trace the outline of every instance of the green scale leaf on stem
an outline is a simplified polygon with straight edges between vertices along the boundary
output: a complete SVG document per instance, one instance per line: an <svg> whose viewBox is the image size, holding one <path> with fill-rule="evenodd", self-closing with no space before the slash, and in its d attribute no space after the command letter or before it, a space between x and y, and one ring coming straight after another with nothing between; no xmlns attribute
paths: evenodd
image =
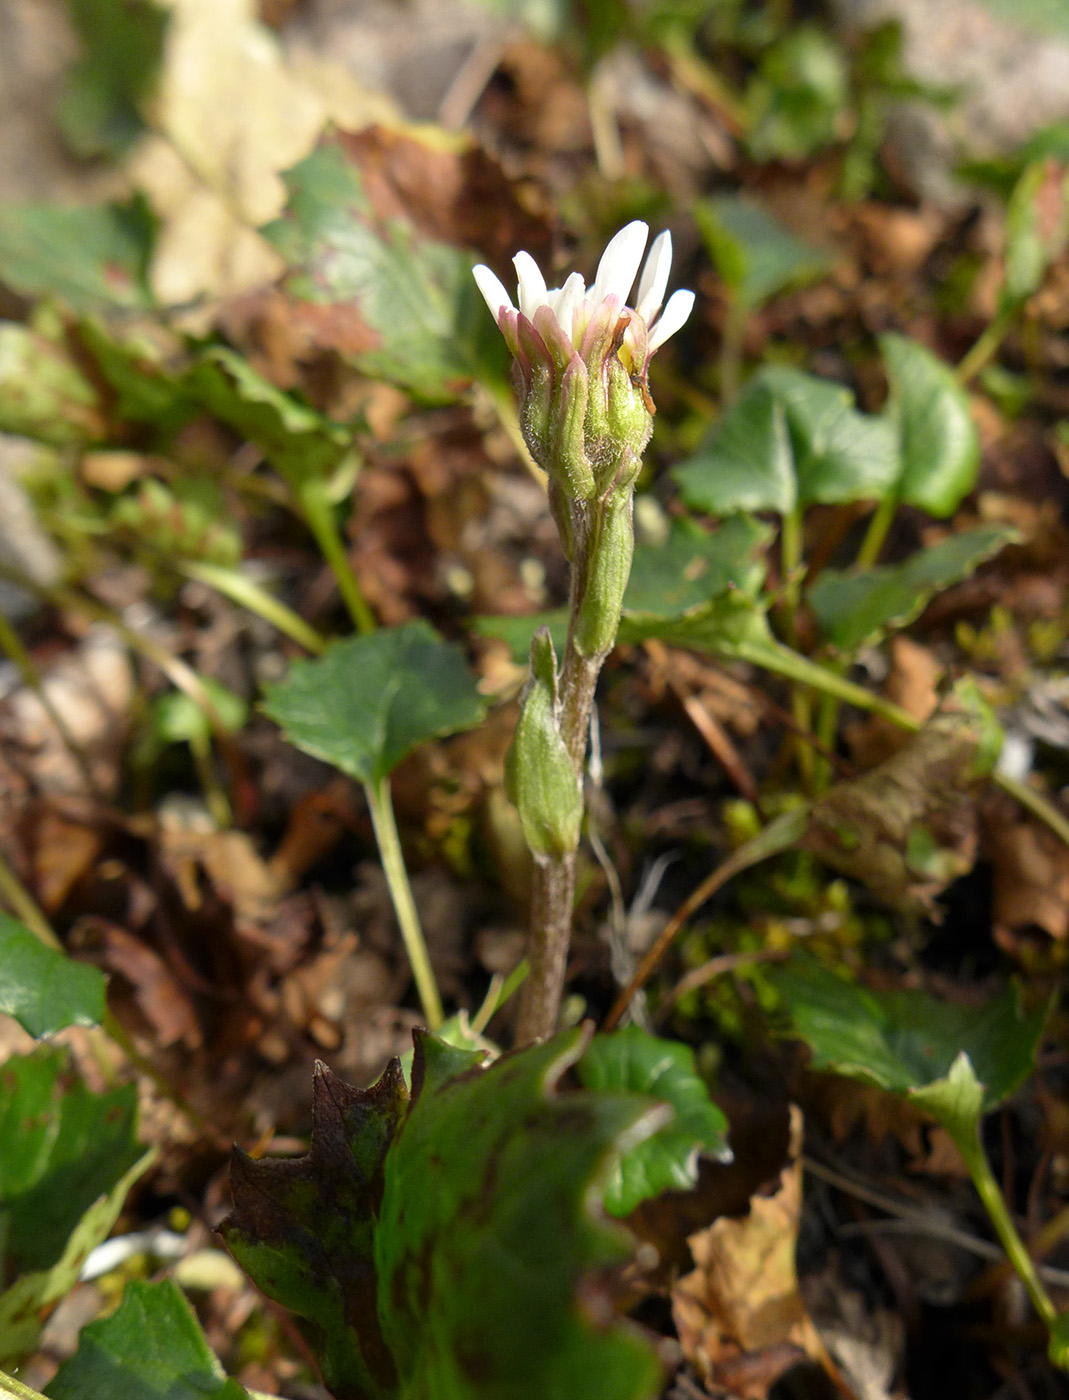
<svg viewBox="0 0 1069 1400"><path fill-rule="evenodd" d="M660 1126L665 1110L636 1095L561 1092L558 1081L583 1053L586 1035L575 1029L481 1067L482 1056L417 1031L410 1096L396 1060L372 1089L356 1090L318 1070L312 1152L298 1161L234 1161L235 1212L222 1227L228 1245L262 1288L308 1321L330 1390L340 1400L575 1400L646 1400L656 1389L659 1366L638 1334L611 1321L606 1299L599 1310L595 1274L627 1253L625 1242L593 1213L591 1204L614 1156Z"/></svg>
<svg viewBox="0 0 1069 1400"><path fill-rule="evenodd" d="M444 642L427 622L420 620L335 643L318 659L294 662L282 680L265 687L264 709L295 746L365 784L379 784L416 747L429 740L474 727L481 721L485 707L459 647Z"/></svg>

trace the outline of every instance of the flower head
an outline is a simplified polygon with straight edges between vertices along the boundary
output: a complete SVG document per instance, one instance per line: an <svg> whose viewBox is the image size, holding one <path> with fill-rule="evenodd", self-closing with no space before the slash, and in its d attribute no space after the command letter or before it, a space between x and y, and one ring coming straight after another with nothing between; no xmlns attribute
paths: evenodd
<svg viewBox="0 0 1069 1400"><path fill-rule="evenodd" d="M522 408L521 421L532 454L570 497L591 498L631 471L637 473L637 462L651 431L653 407L646 384L650 356L687 321L695 299L692 291L676 291L662 307L671 264L671 237L666 231L656 238L645 261L633 306L628 304L648 237L648 225L635 220L615 235L606 248L591 287L574 271L560 288L550 290L530 253L520 251L513 260L518 280L518 308L497 276L486 265L475 266L474 277L514 356Z"/></svg>

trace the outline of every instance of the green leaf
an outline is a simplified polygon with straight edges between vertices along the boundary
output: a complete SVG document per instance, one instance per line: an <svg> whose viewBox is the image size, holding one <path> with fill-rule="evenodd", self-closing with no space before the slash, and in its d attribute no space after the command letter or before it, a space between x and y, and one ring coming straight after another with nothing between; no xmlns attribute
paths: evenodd
<svg viewBox="0 0 1069 1400"><path fill-rule="evenodd" d="M385 1344L379 1319L379 1291L374 1265L374 1241L381 1210L384 1159L409 1107L400 1061L393 1060L377 1083L366 1090L354 1089L317 1064L314 1082L311 1152L300 1159L255 1161L236 1149L230 1167L235 1210L220 1227L228 1248L261 1290L309 1324L325 1379L340 1398L392 1396L396 1389L396 1365Z"/></svg>
<svg viewBox="0 0 1069 1400"><path fill-rule="evenodd" d="M296 747L331 764L362 783L375 783L386 777L414 748L429 740L476 726L485 709L462 653L456 646L444 642L424 620L417 621L333 644L319 659L295 662L281 681L265 687L264 709Z"/></svg>
<svg viewBox="0 0 1069 1400"><path fill-rule="evenodd" d="M67 10L82 46L82 56L69 71L57 108L58 123L68 145L80 158L119 157L144 130L140 106L150 95L159 69L170 14L149 0L65 0Z"/></svg>
<svg viewBox="0 0 1069 1400"><path fill-rule="evenodd" d="M918 553L899 564L875 567L862 571L824 570L808 591L807 598L825 636L839 651L852 652L891 629L902 628L915 619L936 593L972 575L978 566L1017 537L1012 527L989 527L950 536L931 548Z"/></svg>
<svg viewBox="0 0 1069 1400"><path fill-rule="evenodd" d="M0 1069L0 1216L6 1223L0 1238L6 1238L7 1255L18 1269L46 1268L59 1258L69 1234L89 1207L143 1154L136 1138L136 1087L132 1084L98 1095L69 1074L67 1054L60 1050L42 1048L26 1056L11 1056Z"/></svg>
<svg viewBox="0 0 1069 1400"><path fill-rule="evenodd" d="M916 341L894 333L883 334L879 341L890 383L890 399L887 412L899 440L900 472L896 489L899 500L939 517L950 516L975 484L980 458L979 436L972 416L968 397L961 388L951 368Z"/></svg>
<svg viewBox="0 0 1069 1400"><path fill-rule="evenodd" d="M156 1160L156 1149L149 1149L114 1181L113 1185L88 1208L70 1233L59 1259L49 1267L22 1273L0 1297L0 1366L10 1367L36 1350L49 1312L54 1305L67 1296L77 1282L91 1252L108 1238L123 1208L131 1187Z"/></svg>
<svg viewBox="0 0 1069 1400"><path fill-rule="evenodd" d="M33 933L7 914L0 910L0 1013L14 1017L27 1032L38 1039L71 1025L89 1026L99 1024L105 1011L106 979L99 969L73 960L61 951L45 946Z"/></svg>
<svg viewBox="0 0 1069 1400"><path fill-rule="evenodd" d="M735 194L725 194L695 201L693 214L712 261L723 280L745 308L755 308L789 286L817 279L826 274L831 265L830 259L822 250L800 239L752 199Z"/></svg>
<svg viewBox="0 0 1069 1400"><path fill-rule="evenodd" d="M696 1183L699 1152L727 1162L732 1157L727 1141L727 1119L710 1098L705 1084L695 1069L694 1050L683 1043L658 1039L634 1025L613 1033L596 1035L577 1068L581 1083L595 1092L619 1091L640 1093L669 1104L675 1112L669 1123L619 1157L605 1189L605 1207L615 1216L625 1216L641 1202L669 1190L688 1190Z"/></svg>
<svg viewBox="0 0 1069 1400"><path fill-rule="evenodd" d="M100 436L103 425L100 397L96 389L61 347L23 325L0 321L0 431L27 437L55 446L68 446Z"/></svg>
<svg viewBox="0 0 1069 1400"><path fill-rule="evenodd" d="M966 1054L983 1088L982 1108L989 1111L1014 1092L1031 1070L1046 1017L1046 1008L1022 1016L1013 985L982 1007L940 1001L920 991L902 990L878 993L838 977L813 960L796 956L789 965L770 970L769 977L786 1002L797 1034L811 1047L815 1069L828 1069L903 1094L945 1081L961 1053Z"/></svg>
<svg viewBox="0 0 1069 1400"><path fill-rule="evenodd" d="M210 412L261 448L268 461L296 488L305 479L327 477L352 449L352 432L275 387L238 354L221 346L208 350L189 378L190 390Z"/></svg>
<svg viewBox="0 0 1069 1400"><path fill-rule="evenodd" d="M150 309L154 303L147 279L156 221L143 198L137 197L124 205L113 204L81 208L34 205L0 207L0 281L28 297L52 296L79 313L105 308Z"/></svg>
<svg viewBox="0 0 1069 1400"><path fill-rule="evenodd" d="M787 367L772 367L759 372L716 427L708 443L674 472L685 500L695 509L720 517L738 511L774 510L783 515L818 503L833 504L882 498L898 477L899 463L894 434L886 420L857 412L847 388Z"/></svg>
<svg viewBox="0 0 1069 1400"><path fill-rule="evenodd" d="M145 1154L136 1139L136 1085L97 1095L70 1074L66 1052L43 1047L28 1056L11 1056L0 1068L0 1260L4 1276L21 1275L0 1297L0 1363L33 1352L49 1306L70 1291L89 1253L109 1235L132 1182L147 1168L154 1154Z"/></svg>
<svg viewBox="0 0 1069 1400"><path fill-rule="evenodd" d="M45 1390L51 1400L161 1400L247 1400L247 1391L233 1379L228 1380L206 1341L190 1305L173 1281L155 1282L132 1281L127 1285L118 1309L109 1316L87 1325L80 1333L76 1353L63 1364Z"/></svg>
<svg viewBox="0 0 1069 1400"><path fill-rule="evenodd" d="M284 216L261 231L293 268L282 287L290 296L313 306L331 306L350 328L337 347L363 374L388 379L431 400L455 398L476 373L498 381L506 379L504 345L471 276L472 260L460 250L424 237L402 219L378 219L364 190L360 172L337 145L320 148L285 175L290 197Z"/></svg>
<svg viewBox="0 0 1069 1400"><path fill-rule="evenodd" d="M310 1322L328 1386L338 1400L447 1400L523 1400L536 1395L573 1400L646 1400L658 1383L658 1363L636 1334L608 1322L585 1283L581 1308L576 1295L583 1278L617 1260L627 1245L590 1213L591 1196L618 1151L657 1126L662 1112L636 1096L555 1091L559 1078L583 1053L584 1034L573 1030L479 1068L480 1056L418 1032L410 1098L397 1060L370 1091L351 1090L324 1070L318 1072L312 1152L298 1161L235 1161L235 1214L222 1226L227 1242L261 1287Z"/></svg>
<svg viewBox="0 0 1069 1400"><path fill-rule="evenodd" d="M1069 180L1064 164L1043 160L1027 166L1014 187L1006 211L1005 283L1002 292L1003 309L1012 311L1038 291L1052 262L1064 251L1069 230Z"/></svg>
<svg viewBox="0 0 1069 1400"><path fill-rule="evenodd" d="M563 654L567 638L568 624L568 612L565 607L536 613L514 616L484 616L473 619L471 626L475 635L505 642L511 651L513 660L519 665L528 663L533 636L543 627L548 628L555 651L559 655Z"/></svg>
<svg viewBox="0 0 1069 1400"><path fill-rule="evenodd" d="M770 528L745 515L736 515L725 521L713 532L686 518L673 521L667 540L662 544L637 544L623 606L630 612L676 616L734 589L753 596L763 584L766 569L758 554L772 537Z"/></svg>

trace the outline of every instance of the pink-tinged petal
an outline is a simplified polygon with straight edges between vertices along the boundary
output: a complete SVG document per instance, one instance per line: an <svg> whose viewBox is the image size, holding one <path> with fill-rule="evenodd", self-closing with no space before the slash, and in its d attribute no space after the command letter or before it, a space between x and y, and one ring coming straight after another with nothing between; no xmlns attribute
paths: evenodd
<svg viewBox="0 0 1069 1400"><path fill-rule="evenodd" d="M646 260L639 283L635 305L639 314L648 324L663 302L671 266L672 254L671 234L665 230L654 240Z"/></svg>
<svg viewBox="0 0 1069 1400"><path fill-rule="evenodd" d="M515 358L521 355L517 330L517 322L520 313L513 308L503 308L498 315L498 326L505 339L509 349Z"/></svg>
<svg viewBox="0 0 1069 1400"><path fill-rule="evenodd" d="M502 309L515 310L512 300L502 282L490 268L484 265L476 265L473 269L473 276L492 314L497 319Z"/></svg>
<svg viewBox="0 0 1069 1400"><path fill-rule="evenodd" d="M620 318L621 304L619 297L612 293L595 306L589 321L584 330L578 350L580 357L592 370L599 369L605 357L611 350L617 324Z"/></svg>
<svg viewBox="0 0 1069 1400"><path fill-rule="evenodd" d="M534 327L542 338L559 369L565 371L577 356L569 335L565 331L559 322L557 316L548 304L537 308L533 320Z"/></svg>
<svg viewBox="0 0 1069 1400"><path fill-rule="evenodd" d="M528 319L532 319L539 305L548 304L548 294L545 281L536 263L529 253L522 251L512 258L518 279L518 296L520 309Z"/></svg>
<svg viewBox="0 0 1069 1400"><path fill-rule="evenodd" d="M695 292L687 290L677 290L670 298L656 324L652 329L649 340L649 354L654 353L665 341L682 327L689 317L695 301Z"/></svg>
<svg viewBox="0 0 1069 1400"><path fill-rule="evenodd" d="M609 243L600 261L591 297L596 304L611 293L617 296L621 305L626 303L637 274L648 235L648 227L644 222L635 220L617 233Z"/></svg>

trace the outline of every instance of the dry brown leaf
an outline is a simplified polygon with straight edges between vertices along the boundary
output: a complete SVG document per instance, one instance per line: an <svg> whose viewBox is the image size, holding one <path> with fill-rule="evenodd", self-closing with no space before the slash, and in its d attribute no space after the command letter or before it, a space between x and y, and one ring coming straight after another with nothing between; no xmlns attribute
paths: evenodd
<svg viewBox="0 0 1069 1400"><path fill-rule="evenodd" d="M790 1159L770 1195L754 1195L747 1214L740 1218L721 1217L687 1241L698 1268L678 1281L672 1292L673 1313L684 1355L711 1384L726 1385L725 1370L731 1371L731 1387L748 1400L763 1400L777 1376L806 1356L825 1364L825 1352L801 1297L795 1259L802 1200L802 1170L799 1158L802 1132L802 1113L794 1106L791 1117Z"/></svg>
<svg viewBox="0 0 1069 1400"><path fill-rule="evenodd" d="M996 927L1009 931L1033 925L1042 929L1054 939L1063 940L1069 935L1069 851L1058 838L1032 820L1001 821L987 833L987 850L993 870L993 921Z"/></svg>
<svg viewBox="0 0 1069 1400"><path fill-rule="evenodd" d="M202 296L232 295L271 280L281 269L280 259L255 230L283 211L286 193L280 174L308 154L329 122L352 125L397 118L388 99L367 94L338 63L284 53L275 36L257 20L256 0L168 0L172 14L161 77L150 115L153 131L133 151L126 170L133 183L145 192L163 221L151 274L154 291L167 304L181 304Z"/></svg>
<svg viewBox="0 0 1069 1400"><path fill-rule="evenodd" d="M963 713L946 711L933 719L898 752L858 779L838 784L816 802L801 844L834 869L862 883L890 908L935 914L935 897L952 881L973 868L978 842L977 795L987 780L977 769L978 723Z"/></svg>

